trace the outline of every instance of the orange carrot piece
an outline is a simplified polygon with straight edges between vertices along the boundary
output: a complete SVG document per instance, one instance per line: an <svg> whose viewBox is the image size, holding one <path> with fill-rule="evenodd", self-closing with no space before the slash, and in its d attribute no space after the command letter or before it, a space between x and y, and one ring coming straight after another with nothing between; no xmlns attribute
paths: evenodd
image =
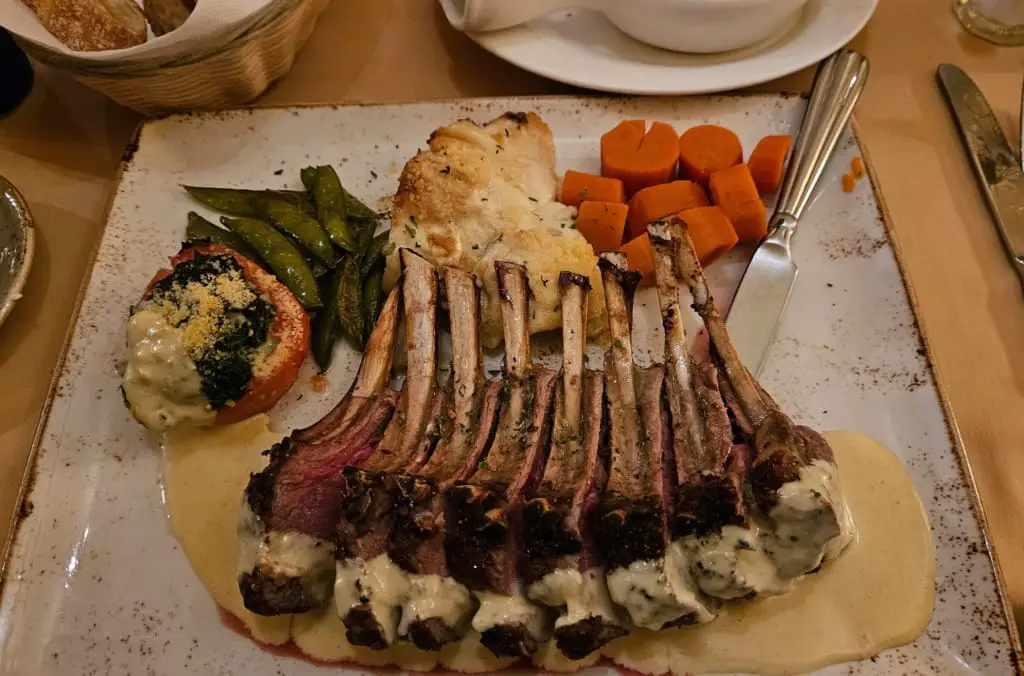
<svg viewBox="0 0 1024 676"><path fill-rule="evenodd" d="M860 156L855 156L851 161L851 171L854 177L858 179L862 178L866 173L864 165L862 160Z"/></svg>
<svg viewBox="0 0 1024 676"><path fill-rule="evenodd" d="M715 172L742 163L742 146L736 134L727 128L716 125L699 125L689 129L681 135L678 145L680 165L680 176L696 182L706 187L709 183L710 176Z"/></svg>
<svg viewBox="0 0 1024 676"><path fill-rule="evenodd" d="M602 176L622 179L627 195L632 195L643 188L670 181L674 177L678 160L677 149L678 135L670 125L662 122L654 122L648 130L644 120L626 120L602 136L601 147Z"/></svg>
<svg viewBox="0 0 1024 676"><path fill-rule="evenodd" d="M741 241L758 241L767 234L767 215L765 206L760 197L749 168L746 164L739 164L713 173L709 179L713 203L722 207Z"/></svg>
<svg viewBox="0 0 1024 676"><path fill-rule="evenodd" d="M748 159L747 163L756 185L761 194L770 194L776 192L781 184L783 176L783 170L792 142L792 137L788 135L779 135L777 136L767 136L761 139Z"/></svg>
<svg viewBox="0 0 1024 676"><path fill-rule="evenodd" d="M621 246L623 234L627 218L628 208L626 204L614 202L585 201L580 205L576 223L577 229L592 246L596 253L615 251Z"/></svg>
<svg viewBox="0 0 1024 676"><path fill-rule="evenodd" d="M645 233L620 247L619 251L626 255L629 269L642 273L641 286L649 286L655 283L653 252L648 234Z"/></svg>
<svg viewBox="0 0 1024 676"><path fill-rule="evenodd" d="M708 205L709 201L703 187L690 181L675 181L670 183L647 187L637 192L630 200L627 233L627 241L640 236L646 232L648 224L663 217L688 209Z"/></svg>
<svg viewBox="0 0 1024 676"><path fill-rule="evenodd" d="M720 206L705 206L689 209L681 212L679 216L686 224L688 232L702 265L707 267L719 257L733 248L738 241L738 237L732 224L725 212Z"/></svg>
<svg viewBox="0 0 1024 676"><path fill-rule="evenodd" d="M852 173L847 173L842 176L842 188L845 193L852 193L856 187L858 181L856 177Z"/></svg>
<svg viewBox="0 0 1024 676"><path fill-rule="evenodd" d="M561 203L571 206L579 206L581 202L588 200L607 202L626 202L622 182L616 179L588 174L568 169L564 175L561 190Z"/></svg>

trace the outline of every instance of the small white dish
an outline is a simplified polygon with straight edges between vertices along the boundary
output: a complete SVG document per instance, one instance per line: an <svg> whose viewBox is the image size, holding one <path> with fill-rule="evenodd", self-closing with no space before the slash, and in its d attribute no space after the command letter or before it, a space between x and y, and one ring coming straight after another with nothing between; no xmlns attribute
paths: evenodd
<svg viewBox="0 0 1024 676"><path fill-rule="evenodd" d="M521 68L560 82L596 90L626 94L661 95L681 95L728 91L768 81L795 72L815 63L847 43L865 26L877 6L878 0L810 0L786 24L765 40L746 48L718 54L687 54L659 49L630 38L609 21L602 12L584 9L563 10L501 31L467 32L469 37L493 54Z"/></svg>
<svg viewBox="0 0 1024 676"><path fill-rule="evenodd" d="M29 274L34 252L34 227L32 218L26 203L15 187L4 178L0 176L0 324L2 324L20 298Z"/></svg>
<svg viewBox="0 0 1024 676"><path fill-rule="evenodd" d="M766 39L791 23L807 0L521 0L512 3L505 0L440 0L449 21L458 29L464 31L488 31L505 29L543 17L559 10L586 9L601 13L624 34L651 46L673 51L689 53L720 53L747 47Z"/></svg>

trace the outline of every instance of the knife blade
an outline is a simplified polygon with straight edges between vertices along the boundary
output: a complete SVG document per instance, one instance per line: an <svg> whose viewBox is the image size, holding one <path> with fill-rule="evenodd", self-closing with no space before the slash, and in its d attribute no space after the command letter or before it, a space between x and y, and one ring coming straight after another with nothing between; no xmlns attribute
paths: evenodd
<svg viewBox="0 0 1024 676"><path fill-rule="evenodd" d="M1012 265L1024 285L1024 175L1020 159L1013 151L989 104L974 82L959 68L951 64L941 64L937 70L937 79L946 99L977 178Z"/></svg>
<svg viewBox="0 0 1024 676"><path fill-rule="evenodd" d="M792 258L790 242L802 214L865 85L868 73L868 60L856 52L840 50L821 63L817 71L805 113L782 186L768 236L762 241L748 265L727 315L726 322L730 337L744 365L756 377L773 342L797 278L798 270Z"/></svg>

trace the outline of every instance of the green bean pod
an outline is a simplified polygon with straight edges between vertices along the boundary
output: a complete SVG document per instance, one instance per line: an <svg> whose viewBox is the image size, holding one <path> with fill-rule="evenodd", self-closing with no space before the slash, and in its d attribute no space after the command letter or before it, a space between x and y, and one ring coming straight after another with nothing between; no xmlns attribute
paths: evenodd
<svg viewBox="0 0 1024 676"><path fill-rule="evenodd" d="M386 230L375 237L363 253L361 269L361 273L363 277L367 277L377 262L387 255L386 249L390 243L390 231Z"/></svg>
<svg viewBox="0 0 1024 676"><path fill-rule="evenodd" d="M221 188L194 186L184 186L185 190L195 199L209 208L234 216L249 217L260 217L262 214L257 202L260 198L273 198L288 202L309 215L313 214L314 210L310 198L304 191L282 190L264 190Z"/></svg>
<svg viewBox="0 0 1024 676"><path fill-rule="evenodd" d="M346 258L341 267L342 271L337 306L338 319L341 333L357 350L363 348L365 322L362 310L361 288L362 284L359 256L352 255Z"/></svg>
<svg viewBox="0 0 1024 676"><path fill-rule="evenodd" d="M344 195L346 214L349 218L364 221L377 221L382 217L380 213L376 212L356 197L342 187L342 191Z"/></svg>
<svg viewBox="0 0 1024 676"><path fill-rule="evenodd" d="M356 239L352 228L345 215L344 196L336 172L329 166L323 167L305 167L300 171L301 180L313 197L318 219L333 241L337 246L351 253L357 250Z"/></svg>
<svg viewBox="0 0 1024 676"><path fill-rule="evenodd" d="M328 267L334 267L337 263L335 252L326 234L317 221L292 204L275 198L265 197L257 197L256 202L260 209L261 215L270 220L273 225L290 235L305 249Z"/></svg>
<svg viewBox="0 0 1024 676"><path fill-rule="evenodd" d="M202 243L218 244L231 249L257 263L263 265L262 261L256 251L239 236L231 231L223 229L194 212L189 212L186 230L186 241L197 244Z"/></svg>
<svg viewBox="0 0 1024 676"><path fill-rule="evenodd" d="M334 348L339 336L340 326L338 319L338 305L344 266L340 265L321 281L321 292L325 307L312 319L311 348L315 361L319 368L320 373L326 372L333 358Z"/></svg>
<svg viewBox="0 0 1024 676"><path fill-rule="evenodd" d="M260 220L249 218L234 218L222 217L221 221L229 230L238 235L255 250L281 282L289 288L306 310L322 307L322 302L313 272L300 251L291 243L287 237L270 225Z"/></svg>

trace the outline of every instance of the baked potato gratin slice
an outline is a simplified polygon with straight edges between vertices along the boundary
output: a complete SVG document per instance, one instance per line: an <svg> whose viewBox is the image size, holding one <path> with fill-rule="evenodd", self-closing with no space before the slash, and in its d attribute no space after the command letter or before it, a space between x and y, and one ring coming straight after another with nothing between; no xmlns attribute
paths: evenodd
<svg viewBox="0 0 1024 676"><path fill-rule="evenodd" d="M550 127L535 113L508 113L482 126L464 119L436 130L429 139L429 149L421 151L406 163L401 175L392 216L390 240L398 247L409 247L437 266L452 266L474 274L483 285L481 339L485 346L492 349L503 341L494 262L500 260L520 263L527 267L531 297L529 330L532 335L560 327L558 276L562 270L587 275L593 288L588 316L588 332L593 338L602 334L604 307L600 276L592 247L574 227L576 209L556 202L558 183L555 167L555 147ZM393 288L401 272L396 252L388 260L383 286Z"/></svg>

